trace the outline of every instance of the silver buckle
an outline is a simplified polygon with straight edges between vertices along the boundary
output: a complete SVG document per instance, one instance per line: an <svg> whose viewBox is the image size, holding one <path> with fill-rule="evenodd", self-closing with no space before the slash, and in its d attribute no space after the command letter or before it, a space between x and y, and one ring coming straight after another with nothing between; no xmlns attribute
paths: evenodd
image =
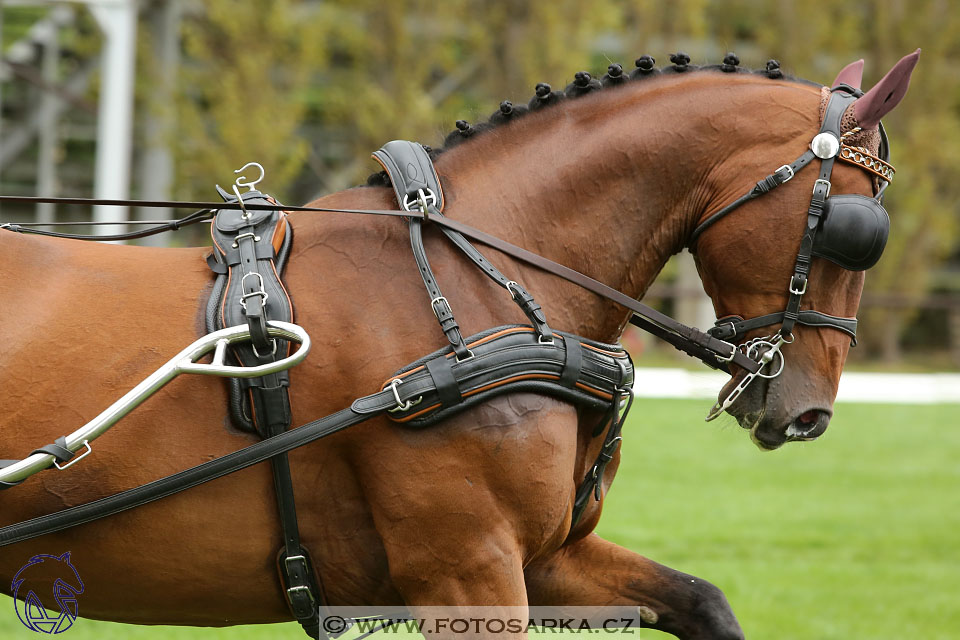
<svg viewBox="0 0 960 640"><path fill-rule="evenodd" d="M793 169L790 165L785 164L777 169L775 173L779 174L781 171L785 170L790 174L785 178L783 179L782 184L790 180L794 177L795 173Z"/></svg>
<svg viewBox="0 0 960 640"><path fill-rule="evenodd" d="M258 236L251 232L247 232L239 235L236 237L232 245L232 248L238 248L240 240L246 237L252 237L254 240L254 242L258 242L262 239Z"/></svg>
<svg viewBox="0 0 960 640"><path fill-rule="evenodd" d="M245 286L245 280L251 276L255 276L259 281L259 291L255 291L248 293L242 295L240 303L245 312L246 310L246 299L253 297L262 297L261 304L265 305L268 298L268 294L265 290L262 275L257 272L251 272L246 274L245 274L241 280L241 290L243 290Z"/></svg>
<svg viewBox="0 0 960 640"><path fill-rule="evenodd" d="M801 295L805 294L809 280L805 278L803 281L803 288L799 290L796 289L794 285L794 280L797 276L795 274L791 279L790 284L788 288L790 293L797 295Z"/></svg>
<svg viewBox="0 0 960 640"><path fill-rule="evenodd" d="M393 413L408 410L422 401L423 397L422 395L415 400L402 401L399 395L398 386L403 383L403 379L399 378L396 378L390 381L390 387L393 393L397 406L391 409L387 409L388 412Z"/></svg>
<svg viewBox="0 0 960 640"><path fill-rule="evenodd" d="M731 351L730 355L727 358L719 354L716 355L717 360L723 362L732 362L736 355L738 351L737 346L732 343L720 340L720 342L730 347Z"/></svg>
<svg viewBox="0 0 960 640"><path fill-rule="evenodd" d="M826 186L826 192L823 197L825 201L828 198L831 190L831 183L829 180L821 179L817 179L814 184L813 193L815 194L817 190L818 185L822 184Z"/></svg>
<svg viewBox="0 0 960 640"><path fill-rule="evenodd" d="M437 303L441 302L445 305L447 310L452 314L452 309L447 300L444 296L440 296L431 300L431 308L438 321L440 321L440 315L437 309Z"/></svg>
<svg viewBox="0 0 960 640"><path fill-rule="evenodd" d="M297 592L305 591L309 597L311 606L315 604L315 600L312 591L306 586L294 586L296 587L291 587L286 590L291 600L294 593Z"/></svg>

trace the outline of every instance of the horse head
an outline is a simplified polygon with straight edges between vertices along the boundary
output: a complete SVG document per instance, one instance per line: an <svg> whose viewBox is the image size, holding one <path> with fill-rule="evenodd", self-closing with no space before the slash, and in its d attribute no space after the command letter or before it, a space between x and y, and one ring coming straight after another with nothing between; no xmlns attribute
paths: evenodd
<svg viewBox="0 0 960 640"><path fill-rule="evenodd" d="M859 90L862 60L843 68L831 89L821 88L819 118L814 103L806 109L807 123L784 107L782 124L770 121L766 145L744 149L714 171L715 196L695 231L693 248L705 290L712 298L719 322L711 333L737 344L751 356L773 355L759 377L751 378L748 372L731 366L733 377L721 391L717 410L726 409L764 450L774 449L789 441L812 440L823 434L829 424L844 362L855 339L855 318L864 283L864 271L880 257L890 221L878 202L893 172L880 160L887 151L880 118L890 112L904 96L920 50L900 60L874 88L864 94ZM772 176L754 189L752 197L740 203L735 199L744 175ZM838 93L843 96L843 109L828 106ZM834 125L836 133L824 133Z"/></svg>

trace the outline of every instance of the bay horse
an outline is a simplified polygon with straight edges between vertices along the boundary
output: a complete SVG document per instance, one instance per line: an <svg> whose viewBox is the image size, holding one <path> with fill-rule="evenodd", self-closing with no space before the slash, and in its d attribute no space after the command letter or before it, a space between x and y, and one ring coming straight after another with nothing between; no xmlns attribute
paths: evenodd
<svg viewBox="0 0 960 640"><path fill-rule="evenodd" d="M646 625L683 638L743 638L739 625L720 589L594 535L603 501L592 502L571 531L573 492L602 444L590 434L601 417L545 395L515 393L492 400L429 429L413 431L380 418L291 452L302 539L314 556L331 605L625 605L646 607ZM819 127L823 87L761 73L694 72L682 60L662 73L545 108L473 136L437 157L448 217L484 229L640 298L671 255L685 248L695 228L770 171L802 153ZM0 457L16 459L89 419L204 331L203 306L213 283L201 248L162 249L88 243L0 233L3 266L0 380L6 398L0 425ZM217 626L291 620L278 585L274 558L280 542L270 471L259 464L174 497L67 531L0 548L1 589L32 555L69 553L86 586L80 605L83 616L129 623ZM294 425L331 413L381 385L394 371L443 345L410 253L405 226L396 220L341 214L291 214L295 239L285 276L299 323L312 335L313 351L290 375ZM251 444L256 437L235 428L227 416L225 386L217 380L183 377L168 385L97 442L94 455L65 472L47 471L0 495L0 525L17 522L136 486ZM720 221L695 244L698 269L718 314L751 317L781 309L816 175L809 171ZM781 376L753 384L728 410L764 449L816 436L826 427L850 339L832 328L798 326ZM623 308L490 249L488 259L536 295L553 327L614 343L629 320ZM524 319L504 295L428 225L425 232L432 263L467 334ZM863 275L815 258L805 305L842 317L856 314ZM868 130L902 98L917 54L905 58L847 114ZM389 188L366 186L330 195L311 204L331 208L396 208ZM832 192L873 195L872 177L855 166L836 164ZM861 67L854 63L837 80L858 87ZM603 476L604 493L616 472L617 458ZM805 437L790 436L799 424Z"/></svg>

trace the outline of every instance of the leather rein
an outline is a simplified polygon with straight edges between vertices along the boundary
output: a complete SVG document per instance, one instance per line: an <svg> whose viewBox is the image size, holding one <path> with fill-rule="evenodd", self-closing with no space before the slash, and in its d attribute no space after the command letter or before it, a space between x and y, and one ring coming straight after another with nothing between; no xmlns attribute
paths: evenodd
<svg viewBox="0 0 960 640"><path fill-rule="evenodd" d="M128 206L150 208L194 208L198 210L180 219L161 221L153 227L123 234L89 236L40 230L29 224L2 223L0 228L15 232L71 239L105 241L137 239L210 220L217 210L245 208L251 210L360 214L419 219L451 230L570 282L599 296L612 301L628 309L633 313L630 322L660 338L710 367L730 373L728 363L732 363L751 373L757 373L763 366L759 358L750 358L734 344L717 338L694 327L688 326L591 277L485 232L444 216L432 216L419 210L348 209L259 204L221 203L194 201L159 201L13 196L0 196L0 202L41 203L84 205ZM126 221L108 224L128 224Z"/></svg>

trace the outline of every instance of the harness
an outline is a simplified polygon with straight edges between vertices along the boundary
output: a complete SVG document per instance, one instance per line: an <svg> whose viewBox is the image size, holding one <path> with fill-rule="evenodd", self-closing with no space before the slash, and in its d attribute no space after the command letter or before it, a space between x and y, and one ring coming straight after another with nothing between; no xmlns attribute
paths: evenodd
<svg viewBox="0 0 960 640"><path fill-rule="evenodd" d="M632 403L633 364L624 349L549 328L542 308L522 285L505 277L466 238L476 240L621 304L635 313L630 321L712 366L729 371L730 362L747 371L745 379L708 415L708 421L727 408L756 377L773 378L785 367L781 347L792 342L795 323L838 329L856 339L856 319L799 309L813 256L821 256L851 270L869 269L881 255L890 221L879 201L892 175L883 127L880 159L843 145L839 118L859 92L843 85L832 90L820 131L803 156L760 181L751 191L705 220L693 231L691 245L712 225L744 203L782 185L816 157L821 163L784 311L745 320L738 316L723 318L706 333L684 325L591 278L490 235L443 216L443 192L433 165L421 144L394 140L373 155L389 174L401 211L347 210L354 213L401 217L408 225L413 255L447 346L397 371L374 393L355 399L351 406L290 431L287 369L304 359L311 345L307 334L291 322L294 312L280 278L292 237L282 211L345 211L304 207L284 207L246 182L247 193L221 191L225 204L189 203L210 208L132 235L138 237L213 218L214 254L208 262L218 278L207 311L209 334L195 342L87 425L18 461L0 461L0 489L11 487L52 464L62 470L90 453L90 442L180 372L231 377L231 415L238 424L254 427L265 439L245 448L178 473L117 494L0 529L1 547L131 509L269 459L272 463L285 544L277 558L290 609L309 635L318 638L323 587L299 541L286 452L379 415L410 428L423 429L498 395L522 391L545 394L607 414L592 434L603 437L600 452L576 490L571 529L592 499L601 499L603 473L619 446L623 424ZM428 262L422 235L423 224L434 224L479 269L509 293L531 324L495 327L465 339ZM856 195L830 196L830 178L835 158L861 166L885 181L874 198ZM747 331L777 323L782 326L774 335L736 345ZM0 228L46 235L65 235L7 223ZM198 362L212 351L212 363Z"/></svg>

